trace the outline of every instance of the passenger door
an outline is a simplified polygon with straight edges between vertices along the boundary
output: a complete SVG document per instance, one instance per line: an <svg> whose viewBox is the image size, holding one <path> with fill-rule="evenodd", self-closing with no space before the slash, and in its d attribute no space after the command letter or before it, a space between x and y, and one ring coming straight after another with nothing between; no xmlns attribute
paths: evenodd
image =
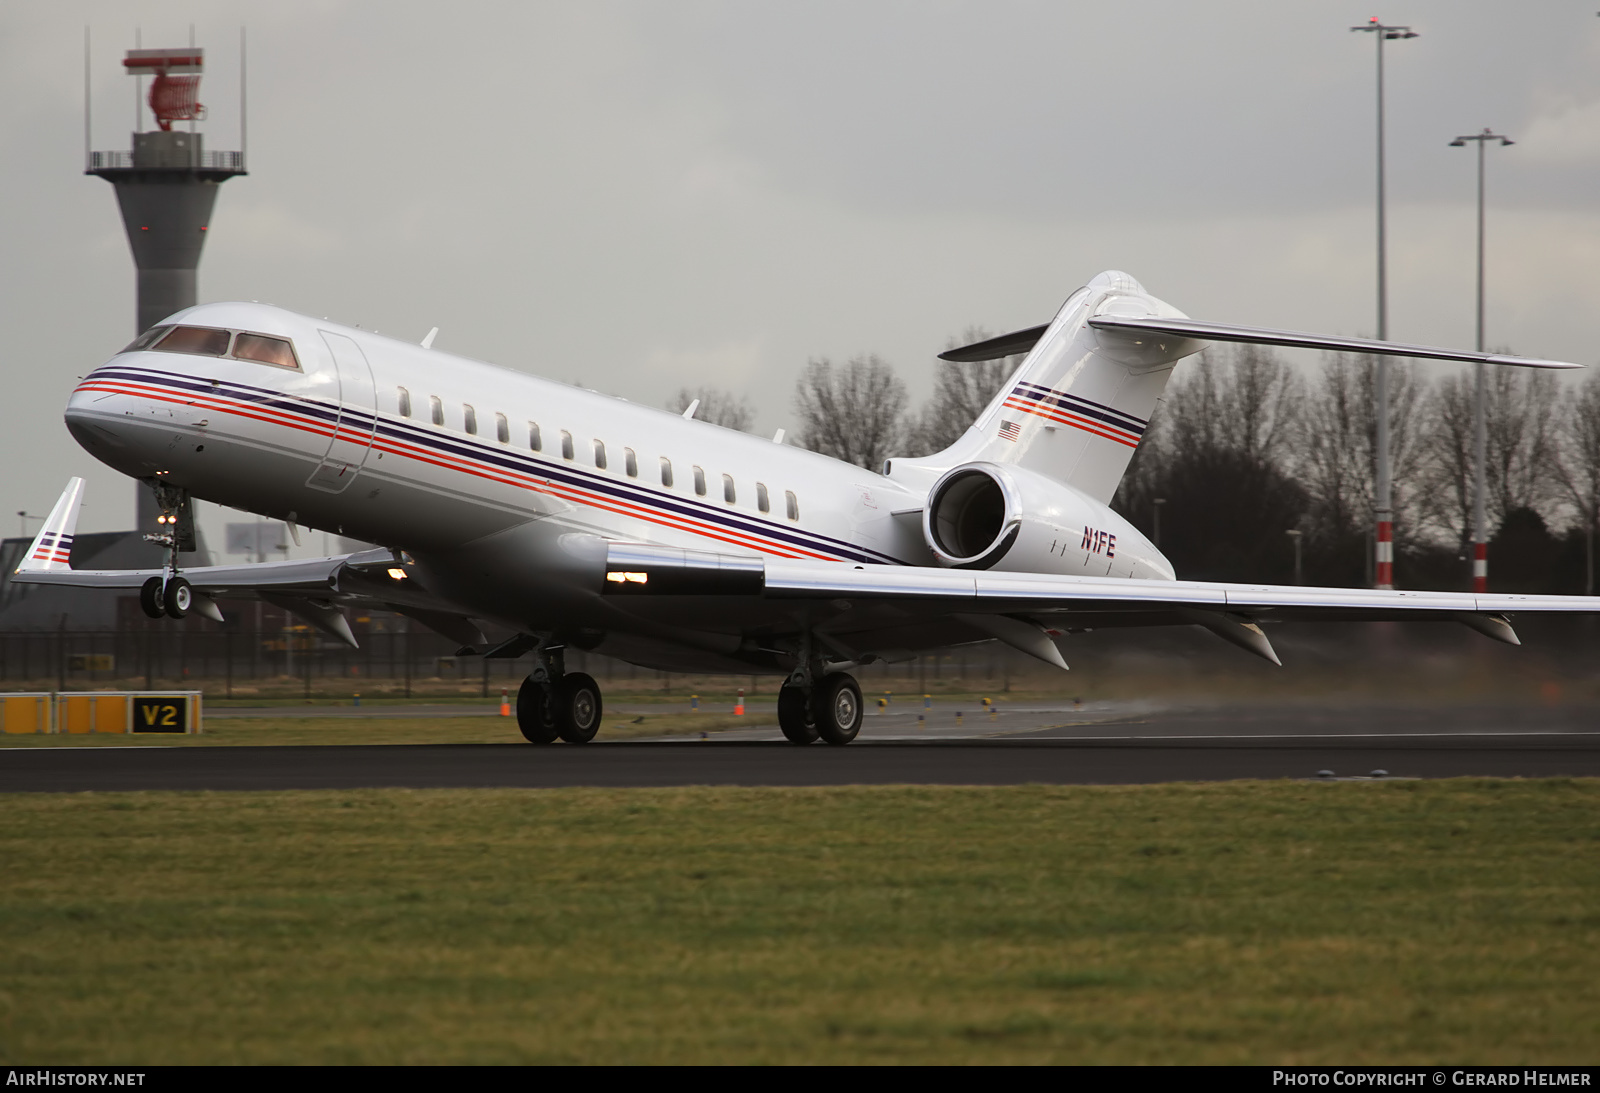
<svg viewBox="0 0 1600 1093"><path fill-rule="evenodd" d="M307 481L307 486L332 493L343 492L355 480L370 451L376 420L375 386L369 363L357 343L346 336L322 330L321 335L335 362L339 391L335 433L320 463Z"/></svg>

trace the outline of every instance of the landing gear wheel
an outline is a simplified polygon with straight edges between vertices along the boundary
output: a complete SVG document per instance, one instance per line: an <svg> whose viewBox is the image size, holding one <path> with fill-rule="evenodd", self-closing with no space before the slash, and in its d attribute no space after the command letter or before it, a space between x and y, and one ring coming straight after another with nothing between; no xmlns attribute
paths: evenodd
<svg viewBox="0 0 1600 1093"><path fill-rule="evenodd" d="M157 619L166 617L164 594L164 583L161 577L151 577L140 587L139 600L142 611L148 618Z"/></svg>
<svg viewBox="0 0 1600 1093"><path fill-rule="evenodd" d="M834 673L825 677L817 686L813 695L813 709L818 733L828 744L845 745L855 739L861 727L863 709L861 693L854 679L843 673Z"/></svg>
<svg viewBox="0 0 1600 1093"><path fill-rule="evenodd" d="M566 673L555 686L553 700L554 717L557 733L563 741L572 744L586 743L593 739L601 725L602 709L601 691L594 679L584 673Z"/></svg>
<svg viewBox="0 0 1600 1093"><path fill-rule="evenodd" d="M786 739L793 744L802 745L811 744L819 738L819 733L810 712L806 688L786 683L781 687L778 698L777 711L781 729Z"/></svg>
<svg viewBox="0 0 1600 1093"><path fill-rule="evenodd" d="M166 582L163 595L165 612L170 617L176 619L184 618L192 608L193 596L192 587L184 578L175 576Z"/></svg>
<svg viewBox="0 0 1600 1093"><path fill-rule="evenodd" d="M531 744L550 744L557 738L557 729L553 715L552 689L549 684L537 681L530 676L525 679L519 690L517 701L517 718L520 731Z"/></svg>

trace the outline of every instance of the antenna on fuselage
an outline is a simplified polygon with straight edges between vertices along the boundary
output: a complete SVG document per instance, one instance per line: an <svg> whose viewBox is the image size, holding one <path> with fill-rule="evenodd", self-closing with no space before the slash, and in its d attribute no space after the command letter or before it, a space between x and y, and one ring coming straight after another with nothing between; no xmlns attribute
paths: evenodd
<svg viewBox="0 0 1600 1093"><path fill-rule="evenodd" d="M776 431L771 441L776 444L783 444L785 435L785 429L779 427Z"/></svg>
<svg viewBox="0 0 1600 1093"><path fill-rule="evenodd" d="M701 401L696 397L683 412L682 417L686 419L693 419L697 411Z"/></svg>
<svg viewBox="0 0 1600 1093"><path fill-rule="evenodd" d="M435 325L420 342L421 347L427 349L431 349L434 340L440 329Z"/></svg>

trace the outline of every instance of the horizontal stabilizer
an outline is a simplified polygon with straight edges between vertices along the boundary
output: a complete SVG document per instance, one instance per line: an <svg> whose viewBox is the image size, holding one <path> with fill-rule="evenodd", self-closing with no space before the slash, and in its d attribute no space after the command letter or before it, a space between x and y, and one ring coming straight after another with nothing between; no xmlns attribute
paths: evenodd
<svg viewBox="0 0 1600 1093"><path fill-rule="evenodd" d="M992 360L1027 352L1036 344L1048 329L1048 323L956 348L938 354L939 359L959 363L968 363Z"/></svg>
<svg viewBox="0 0 1600 1093"><path fill-rule="evenodd" d="M1131 318L1106 315L1089 318L1088 325L1098 330L1171 336L1202 341L1231 342L1473 363L1552 369L1573 369L1585 367L1578 363L1448 349L1372 339L1327 336L1308 333L1179 319L1149 317ZM960 363L987 361L1029 351L1045 333L1049 325L1040 325L940 353L939 359Z"/></svg>
<svg viewBox="0 0 1600 1093"><path fill-rule="evenodd" d="M1362 353L1413 358L1551 369L1575 369L1585 367L1576 363L1498 354L1462 351L1372 339L1336 337L1281 330L1230 325L1191 320L1150 317L1130 318L1111 316L1097 316L1088 320L1088 325L1098 330L1175 336L1197 340L1231 342Z"/></svg>

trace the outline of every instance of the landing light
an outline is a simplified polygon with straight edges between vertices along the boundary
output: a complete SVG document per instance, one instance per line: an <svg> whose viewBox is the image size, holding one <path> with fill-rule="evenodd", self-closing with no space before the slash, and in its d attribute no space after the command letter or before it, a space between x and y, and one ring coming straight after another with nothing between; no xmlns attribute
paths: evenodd
<svg viewBox="0 0 1600 1093"><path fill-rule="evenodd" d="M607 581L621 584L626 583L633 583L646 584L648 580L648 573L642 572L609 571L606 576Z"/></svg>
<svg viewBox="0 0 1600 1093"><path fill-rule="evenodd" d="M395 580L401 580L406 579L408 575L405 570L397 567L392 567L387 570L388 576Z"/></svg>

